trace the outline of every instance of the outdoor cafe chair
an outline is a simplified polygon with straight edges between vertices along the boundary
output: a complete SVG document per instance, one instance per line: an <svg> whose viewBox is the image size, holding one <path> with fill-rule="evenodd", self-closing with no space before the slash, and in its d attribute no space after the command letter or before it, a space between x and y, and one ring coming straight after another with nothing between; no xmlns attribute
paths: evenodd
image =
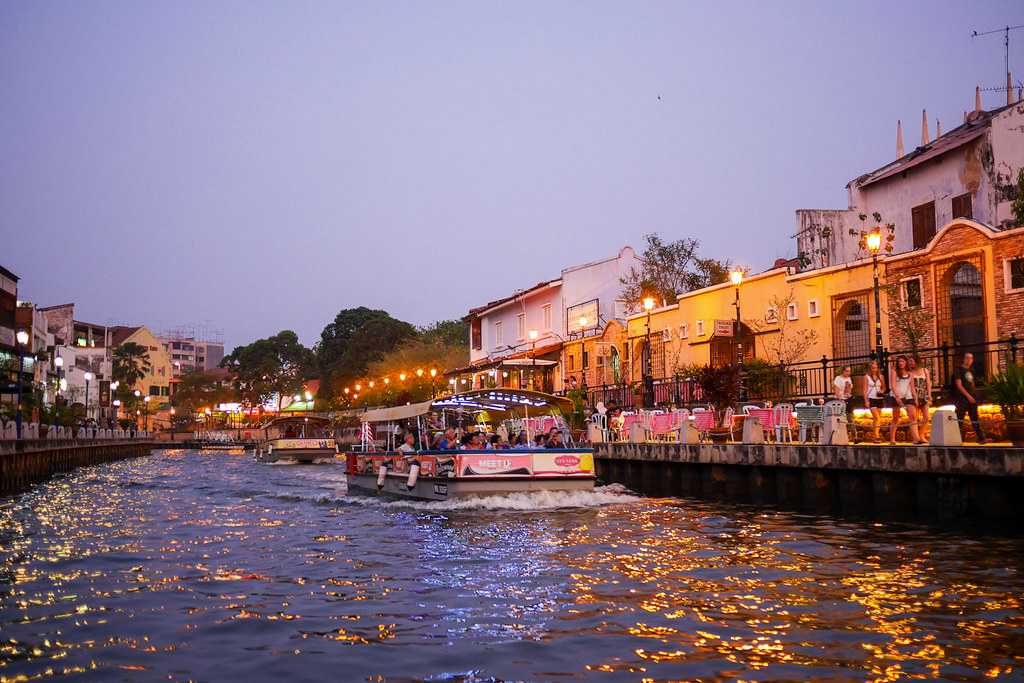
<svg viewBox="0 0 1024 683"><path fill-rule="evenodd" d="M799 427L799 439L802 443L807 441L807 437L822 426L824 422L825 410L824 406L809 405L805 404L796 406L797 420Z"/></svg>
<svg viewBox="0 0 1024 683"><path fill-rule="evenodd" d="M773 409L772 423L775 431L776 442L781 443L784 441L783 436L785 436L785 442L792 443L793 439L792 430L792 414L794 410L794 405L787 403L778 403Z"/></svg>
<svg viewBox="0 0 1024 683"><path fill-rule="evenodd" d="M715 416L714 412L703 409L695 409L693 415L694 423L699 435L700 440L704 440L715 426Z"/></svg>
<svg viewBox="0 0 1024 683"><path fill-rule="evenodd" d="M760 421L762 429L769 441L773 440L775 430L774 411L771 409L752 406L747 406L743 409L750 408L750 410L746 412L747 418L756 418Z"/></svg>

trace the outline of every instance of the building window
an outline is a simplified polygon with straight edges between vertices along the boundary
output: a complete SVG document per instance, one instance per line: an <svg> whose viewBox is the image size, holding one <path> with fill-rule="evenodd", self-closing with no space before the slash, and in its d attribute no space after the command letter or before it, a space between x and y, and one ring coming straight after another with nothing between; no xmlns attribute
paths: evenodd
<svg viewBox="0 0 1024 683"><path fill-rule="evenodd" d="M901 281L901 297L904 305L909 308L920 308L922 305L922 280L919 276Z"/></svg>
<svg viewBox="0 0 1024 683"><path fill-rule="evenodd" d="M819 303L817 299L813 299L808 301L808 317L814 318L820 316L819 307Z"/></svg>
<svg viewBox="0 0 1024 683"><path fill-rule="evenodd" d="M543 322L543 328L546 330L551 330L551 304L544 304L542 308Z"/></svg>
<svg viewBox="0 0 1024 683"><path fill-rule="evenodd" d="M1015 292L1024 290L1024 257L1018 257L1004 260L1004 287L1007 292Z"/></svg>
<svg viewBox="0 0 1024 683"><path fill-rule="evenodd" d="M689 336L689 328L688 323L683 323L680 325L680 329L679 333L680 339L687 339Z"/></svg>
<svg viewBox="0 0 1024 683"><path fill-rule="evenodd" d="M914 250L925 247L936 233L936 225L935 206L934 201L912 208L912 215L913 245Z"/></svg>
<svg viewBox="0 0 1024 683"><path fill-rule="evenodd" d="M699 319L696 323L696 336L701 337L705 335L704 328L704 321Z"/></svg>
<svg viewBox="0 0 1024 683"><path fill-rule="evenodd" d="M963 218L973 218L972 194L968 193L952 198L952 219Z"/></svg>
<svg viewBox="0 0 1024 683"><path fill-rule="evenodd" d="M478 350L482 349L482 337L481 318L474 318L471 322L471 348L474 350Z"/></svg>
<svg viewBox="0 0 1024 683"><path fill-rule="evenodd" d="M798 319L798 306L796 302L791 302L787 304L787 318L790 322Z"/></svg>
<svg viewBox="0 0 1024 683"><path fill-rule="evenodd" d="M865 356L870 352L870 331L868 315L868 297L866 293L843 299L833 300L833 352L835 357L846 359Z"/></svg>
<svg viewBox="0 0 1024 683"><path fill-rule="evenodd" d="M497 320L494 325L495 346L501 346L503 343L503 337L502 322Z"/></svg>
<svg viewBox="0 0 1024 683"><path fill-rule="evenodd" d="M568 364L568 369L570 372L575 370L574 363L574 355L572 354L568 354L567 358Z"/></svg>
<svg viewBox="0 0 1024 683"><path fill-rule="evenodd" d="M765 315L765 319L766 323L773 324L778 323L779 319L779 312L777 306L770 306L767 310Z"/></svg>
<svg viewBox="0 0 1024 683"><path fill-rule="evenodd" d="M149 388L149 396L160 396L160 387L156 385L151 385Z"/></svg>
<svg viewBox="0 0 1024 683"><path fill-rule="evenodd" d="M525 313L521 313L517 315L517 338L520 340L525 339L526 335L525 322Z"/></svg>
<svg viewBox="0 0 1024 683"><path fill-rule="evenodd" d="M582 364L581 366L583 370L587 370L589 366L589 354L585 348L582 352Z"/></svg>

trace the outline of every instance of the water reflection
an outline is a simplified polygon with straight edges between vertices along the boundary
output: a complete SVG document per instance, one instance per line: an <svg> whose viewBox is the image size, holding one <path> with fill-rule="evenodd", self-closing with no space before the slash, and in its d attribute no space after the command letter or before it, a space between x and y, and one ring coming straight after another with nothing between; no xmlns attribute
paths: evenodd
<svg viewBox="0 0 1024 683"><path fill-rule="evenodd" d="M1024 540L1004 537L974 539L913 527L848 522L689 501L637 499L609 489L584 498L489 501L483 510L385 504L345 497L343 478L334 467L264 467L240 457L174 452L77 472L15 498L0 500L0 680L24 680L83 673L97 678L254 679L322 680L325 665L343 679L378 675L388 680L558 679L596 677L608 680L726 678L769 680L821 678L884 680L932 677L972 680L1019 677L1024 657L1024 580L1020 572Z"/></svg>

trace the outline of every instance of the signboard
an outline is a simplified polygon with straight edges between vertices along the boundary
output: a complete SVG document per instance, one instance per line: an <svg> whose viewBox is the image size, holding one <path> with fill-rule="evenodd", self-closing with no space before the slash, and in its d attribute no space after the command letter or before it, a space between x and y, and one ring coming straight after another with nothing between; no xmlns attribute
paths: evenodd
<svg viewBox="0 0 1024 683"><path fill-rule="evenodd" d="M714 330L713 332L714 336L722 336L729 337L733 336L735 322L731 320L714 320Z"/></svg>
<svg viewBox="0 0 1024 683"><path fill-rule="evenodd" d="M516 475L525 476L531 476L532 457L528 454L514 454L500 451L493 454L467 454L459 456L460 471L459 476L512 476Z"/></svg>
<svg viewBox="0 0 1024 683"><path fill-rule="evenodd" d="M567 331L571 334L599 327L599 299L595 299L571 306L566 309ZM586 322L585 326L581 326L580 322L581 318L585 318Z"/></svg>
<svg viewBox="0 0 1024 683"><path fill-rule="evenodd" d="M534 476L551 475L593 475L594 471L593 453L579 453L554 451L550 453L533 453Z"/></svg>
<svg viewBox="0 0 1024 683"><path fill-rule="evenodd" d="M99 404L103 407L110 407L111 403L110 380L101 380L99 383Z"/></svg>

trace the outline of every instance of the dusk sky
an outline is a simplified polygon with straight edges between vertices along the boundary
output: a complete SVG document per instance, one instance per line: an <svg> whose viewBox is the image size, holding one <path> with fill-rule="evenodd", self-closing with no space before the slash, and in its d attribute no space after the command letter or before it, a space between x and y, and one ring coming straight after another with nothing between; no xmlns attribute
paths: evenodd
<svg viewBox="0 0 1024 683"><path fill-rule="evenodd" d="M705 254L764 269L777 257L794 256L794 209L846 207L846 182L895 158L895 120L903 119L907 151L919 142L922 107L949 131L973 105L974 88L1004 83L1002 35L971 39L970 32L1024 23L1024 4L1012 0L981 3L413 2L4 2L0 7L0 263L21 277L20 297L42 306L74 301L78 318L99 323L145 323L154 329L205 322L223 330L228 347L290 327L309 345L339 309L365 304L417 324L464 315L468 308L557 275L563 267L613 255L648 232L700 238ZM1011 70L1024 78L1024 30L1011 34ZM990 92L983 97L988 109L1005 102L1005 94Z"/></svg>

